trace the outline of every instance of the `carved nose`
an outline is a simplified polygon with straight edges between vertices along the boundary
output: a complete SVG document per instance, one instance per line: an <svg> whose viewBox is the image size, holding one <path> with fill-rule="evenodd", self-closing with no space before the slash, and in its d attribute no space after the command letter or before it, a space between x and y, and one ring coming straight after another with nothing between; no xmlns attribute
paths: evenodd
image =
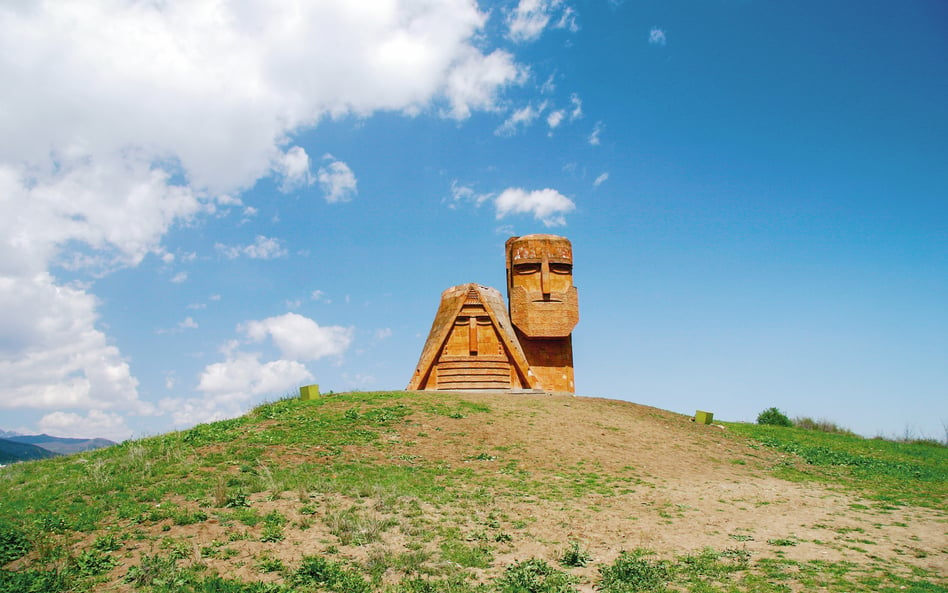
<svg viewBox="0 0 948 593"><path fill-rule="evenodd" d="M550 268L548 260L544 255L541 266L541 291L544 295L548 295L551 293L550 280Z"/></svg>

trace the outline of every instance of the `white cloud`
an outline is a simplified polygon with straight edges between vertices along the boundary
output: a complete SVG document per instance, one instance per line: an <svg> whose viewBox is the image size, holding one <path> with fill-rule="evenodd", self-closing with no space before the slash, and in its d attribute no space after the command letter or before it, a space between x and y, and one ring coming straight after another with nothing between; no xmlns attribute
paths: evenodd
<svg viewBox="0 0 948 593"><path fill-rule="evenodd" d="M651 45L655 45L666 46L666 36L665 31L654 26L650 31L649 36L649 42Z"/></svg>
<svg viewBox="0 0 948 593"><path fill-rule="evenodd" d="M252 341L260 342L269 337L286 358L294 360L315 360L328 356L342 355L352 342L353 331L352 327L333 326L321 327L314 320L295 313L287 313L281 316L273 317L258 321L250 321L240 326L240 330Z"/></svg>
<svg viewBox="0 0 948 593"><path fill-rule="evenodd" d="M266 260L279 258L287 256L287 252L281 240L276 238L271 238L260 235L255 238L254 243L242 246L230 246L219 243L215 244L215 249L231 260L242 255L254 259L261 259Z"/></svg>
<svg viewBox="0 0 948 593"><path fill-rule="evenodd" d="M546 108L547 103L543 102L537 108L530 104L524 107L516 110L495 130L495 134L502 136L510 136L516 134L519 129L528 127L539 117Z"/></svg>
<svg viewBox="0 0 948 593"><path fill-rule="evenodd" d="M447 201L450 208L456 208L460 203L471 202L479 206L479 205L494 196L490 194L478 194L472 187L462 185L456 180L452 180L451 187L451 197Z"/></svg>
<svg viewBox="0 0 948 593"><path fill-rule="evenodd" d="M170 280L170 282L179 284L184 282L187 280L188 276L187 272L179 272L173 276Z"/></svg>
<svg viewBox="0 0 948 593"><path fill-rule="evenodd" d="M199 327L197 323L193 318L189 316L182 321L177 323L175 327L168 329L158 329L155 333L162 334L171 334L180 333L188 329L195 329Z"/></svg>
<svg viewBox="0 0 948 593"><path fill-rule="evenodd" d="M299 146L295 146L280 155L275 166L283 177L283 181L280 188L282 192L288 193L300 188L312 185L315 181L310 169L310 160L305 150ZM256 210L252 208L245 208L244 215L251 216L256 214Z"/></svg>
<svg viewBox="0 0 948 593"><path fill-rule="evenodd" d="M575 209L573 201L552 189L535 190L529 192L519 188L507 188L495 199L496 218L501 219L511 214L531 214L546 226L562 226L566 224L565 215Z"/></svg>
<svg viewBox="0 0 948 593"><path fill-rule="evenodd" d="M17 213L0 217L0 301L16 305L0 309L0 405L48 408L55 405L87 407L139 407L136 382L120 352L96 326L98 301L84 289L62 284L50 272L54 265L99 276L119 267L138 265L149 253L163 258L162 240L172 226L243 205L238 195L262 178L275 175L287 190L312 183L307 154L290 143L293 135L329 116L367 116L381 110L415 114L425 109L460 120L475 110L494 111L505 88L526 81L526 71L509 53L487 47L481 35L487 19L472 0L375 2L177 1L86 0L79 2L0 3L0 213ZM283 247L271 239L239 249L249 257L275 257ZM356 188L332 182L340 199Z"/></svg>
<svg viewBox="0 0 948 593"><path fill-rule="evenodd" d="M594 180L593 185L595 187L599 187L603 183L608 180L609 176L609 172L605 172L601 174Z"/></svg>
<svg viewBox="0 0 948 593"><path fill-rule="evenodd" d="M382 328L376 330L374 334L374 338L377 342L388 338L393 335L393 331L389 328Z"/></svg>
<svg viewBox="0 0 948 593"><path fill-rule="evenodd" d="M547 117L547 123L551 130L559 126L565 117L565 112L561 110L557 110L550 113Z"/></svg>
<svg viewBox="0 0 948 593"><path fill-rule="evenodd" d="M320 167L317 177L327 202L332 203L350 201L357 192L357 179L346 163L334 159L331 154L326 154L323 159L331 161L324 167Z"/></svg>
<svg viewBox="0 0 948 593"><path fill-rule="evenodd" d="M559 18L554 21L552 27L558 29L565 29L575 33L579 28L576 22L576 13L571 7L563 5L562 0L520 0L517 6L507 14L508 38L516 42L529 42L538 39L553 19L557 11L561 10Z"/></svg>
<svg viewBox="0 0 948 593"><path fill-rule="evenodd" d="M197 389L205 394L200 398L174 399L170 398L162 400L160 406L163 412L171 415L173 422L178 428L237 416L265 396L278 397L296 389L299 385L313 382L314 376L301 362L286 360L260 361L261 354L232 351L228 353L225 361L206 366L200 377Z"/></svg>
<svg viewBox="0 0 948 593"><path fill-rule="evenodd" d="M582 107L582 102L579 96L576 93L572 93L570 99L572 110L570 116L571 121L581 118L583 114Z"/></svg>
<svg viewBox="0 0 948 593"><path fill-rule="evenodd" d="M149 406L138 399L137 382L131 375L128 364L115 346L109 343L104 333L95 328L97 320L97 299L83 289L66 285L58 285L46 274L39 274L31 278L0 276L0 391L0 407L45 409L66 408L91 409L118 409L146 413Z"/></svg>
<svg viewBox="0 0 948 593"><path fill-rule="evenodd" d="M516 64L510 54L502 50L496 50L490 54L485 55L473 50L464 51L466 55L451 71L448 75L444 93L450 105L449 115L457 119L466 119L474 109L493 111L497 110L497 96L506 86L522 84L527 78L527 70Z"/></svg>
<svg viewBox="0 0 948 593"><path fill-rule="evenodd" d="M122 441L132 436L132 430L127 426L123 417L118 414L105 412L98 410L91 410L85 416L73 413L55 412L43 416L38 423L38 428L42 433L71 438L104 438L115 441Z"/></svg>
<svg viewBox="0 0 948 593"><path fill-rule="evenodd" d="M588 138L588 143L593 146L599 146L601 142L600 136L603 129L603 126L601 122L597 122Z"/></svg>

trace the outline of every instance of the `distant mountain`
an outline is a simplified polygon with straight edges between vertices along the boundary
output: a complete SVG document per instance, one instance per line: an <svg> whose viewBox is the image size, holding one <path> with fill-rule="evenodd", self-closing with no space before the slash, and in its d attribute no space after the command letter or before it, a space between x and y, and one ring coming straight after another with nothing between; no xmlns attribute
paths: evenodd
<svg viewBox="0 0 948 593"><path fill-rule="evenodd" d="M108 447L117 444L114 442L103 438L87 439L56 437L44 434L40 435L21 435L6 437L6 440L18 443L36 446L55 453L65 455Z"/></svg>
<svg viewBox="0 0 948 593"><path fill-rule="evenodd" d="M7 439L11 437L17 436L21 436L21 433L20 433L13 431L8 431L1 429L0 430L0 439Z"/></svg>
<svg viewBox="0 0 948 593"><path fill-rule="evenodd" d="M44 448L27 443L17 442L7 439L0 439L0 464L7 464L22 461L41 459L58 456L60 454Z"/></svg>

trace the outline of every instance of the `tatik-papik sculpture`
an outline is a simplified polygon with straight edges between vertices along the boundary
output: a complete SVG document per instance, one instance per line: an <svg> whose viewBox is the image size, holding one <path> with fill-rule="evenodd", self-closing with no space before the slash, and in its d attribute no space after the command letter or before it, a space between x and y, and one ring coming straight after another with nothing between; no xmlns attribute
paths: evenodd
<svg viewBox="0 0 948 593"><path fill-rule="evenodd" d="M440 304L417 366L408 386L409 390L533 390L552 392L575 393L571 335L579 319L577 290L573 283L572 245L567 238L552 235L536 234L507 239L506 248L507 304L496 289L472 283L452 287L442 292Z"/></svg>

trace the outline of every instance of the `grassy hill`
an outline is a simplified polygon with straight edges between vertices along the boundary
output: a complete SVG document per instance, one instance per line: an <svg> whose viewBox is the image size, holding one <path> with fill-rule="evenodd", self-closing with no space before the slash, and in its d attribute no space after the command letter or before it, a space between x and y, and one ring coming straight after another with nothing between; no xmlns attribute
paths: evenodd
<svg viewBox="0 0 948 593"><path fill-rule="evenodd" d="M20 464L0 470L0 592L45 591L355 592L473 592L666 591L722 592L854 591L927 593L948 590L948 449L933 445L896 443L794 429L735 424L703 426L677 414L614 400L526 395L397 393L336 394L317 401L284 400L261 406L243 417L72 456Z"/></svg>

